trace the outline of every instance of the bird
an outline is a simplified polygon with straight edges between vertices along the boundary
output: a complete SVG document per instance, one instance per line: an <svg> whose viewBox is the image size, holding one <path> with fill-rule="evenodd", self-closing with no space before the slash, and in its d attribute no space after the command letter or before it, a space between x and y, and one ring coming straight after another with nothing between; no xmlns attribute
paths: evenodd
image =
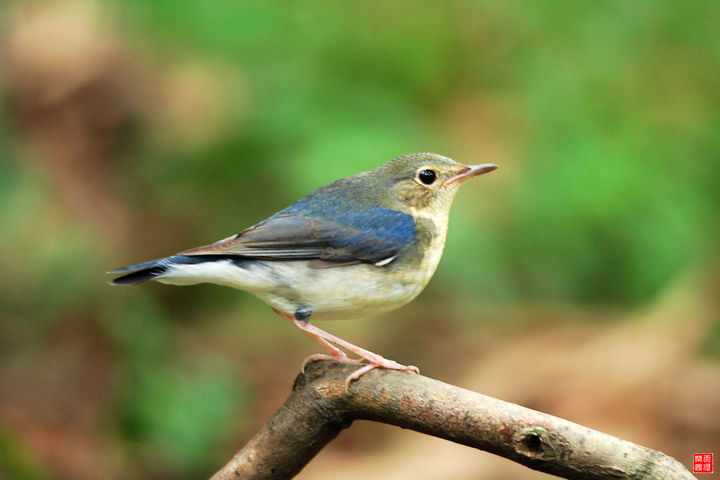
<svg viewBox="0 0 720 480"><path fill-rule="evenodd" d="M362 365L347 378L346 386L375 367L419 373L417 367L396 362L346 341L312 324L310 320L344 319L359 318L391 311L415 299L429 282L441 258L446 240L450 207L460 185L468 179L498 169L497 165L490 163L467 165L438 154L424 152L400 156L374 169L341 179L320 188L266 219L238 233L208 245L190 249L167 257L123 267L107 272L117 276L110 282L114 285L132 285L151 280L172 285L187 285L209 283L232 287L253 294L271 306L273 311L290 321L330 353L309 356L302 365L319 358ZM354 353L359 359L351 359L344 351Z"/></svg>

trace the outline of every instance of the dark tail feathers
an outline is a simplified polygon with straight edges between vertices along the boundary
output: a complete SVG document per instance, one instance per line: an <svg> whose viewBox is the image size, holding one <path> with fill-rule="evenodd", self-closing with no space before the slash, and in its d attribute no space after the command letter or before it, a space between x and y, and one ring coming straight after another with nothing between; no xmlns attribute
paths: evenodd
<svg viewBox="0 0 720 480"><path fill-rule="evenodd" d="M168 257L132 265L116 269L107 273L112 274L122 274L110 282L114 285L132 285L156 278L166 272L174 265L189 265L215 261L225 261L229 260L239 267L243 266L248 262L253 262L240 256L226 255L174 255Z"/></svg>
<svg viewBox="0 0 720 480"><path fill-rule="evenodd" d="M174 264L196 264L208 261L208 257L176 255L120 268L107 272L110 274L124 274L112 280L112 285L132 285L156 278L164 273Z"/></svg>

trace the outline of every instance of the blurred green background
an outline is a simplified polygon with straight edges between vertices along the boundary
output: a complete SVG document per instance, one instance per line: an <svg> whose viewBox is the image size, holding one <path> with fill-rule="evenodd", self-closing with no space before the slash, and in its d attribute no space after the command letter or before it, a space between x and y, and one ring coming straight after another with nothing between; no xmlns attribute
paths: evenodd
<svg viewBox="0 0 720 480"><path fill-rule="evenodd" d="M454 204L446 252L435 277L421 297L403 309L369 320L327 323L320 326L402 363L419 365L424 374L559 415L672 454L688 466L692 452L720 451L720 310L718 301L720 214L720 4L713 1L288 2L211 0L130 2L124 1L7 1L0 12L0 256L0 479L205 478L226 462L283 401L303 360L316 346L251 295L216 286L109 288L104 271L218 240L255 223L320 186L410 152L434 151L467 163L494 162L502 169L465 185ZM299 478L548 478L501 459L386 427L360 424L343 433Z"/></svg>

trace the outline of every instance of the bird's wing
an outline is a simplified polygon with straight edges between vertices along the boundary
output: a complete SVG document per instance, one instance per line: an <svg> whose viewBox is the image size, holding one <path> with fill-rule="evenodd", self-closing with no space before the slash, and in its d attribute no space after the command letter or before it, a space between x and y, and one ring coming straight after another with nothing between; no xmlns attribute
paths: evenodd
<svg viewBox="0 0 720 480"><path fill-rule="evenodd" d="M288 211L284 211L240 233L210 245L181 252L180 255L232 255L273 260L312 259L314 267L329 267L363 262L376 263L390 259L415 238L415 228L412 216L401 212L380 208L374 208L361 212L336 212L329 218L314 218L310 215Z"/></svg>

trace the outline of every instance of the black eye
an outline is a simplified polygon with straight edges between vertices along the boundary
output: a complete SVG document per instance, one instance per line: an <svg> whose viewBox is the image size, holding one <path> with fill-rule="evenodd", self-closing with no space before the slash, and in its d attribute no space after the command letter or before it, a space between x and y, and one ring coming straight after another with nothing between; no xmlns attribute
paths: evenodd
<svg viewBox="0 0 720 480"><path fill-rule="evenodd" d="M435 171L428 169L424 169L419 172L418 175L419 180L424 184L429 185L436 181L437 176Z"/></svg>

